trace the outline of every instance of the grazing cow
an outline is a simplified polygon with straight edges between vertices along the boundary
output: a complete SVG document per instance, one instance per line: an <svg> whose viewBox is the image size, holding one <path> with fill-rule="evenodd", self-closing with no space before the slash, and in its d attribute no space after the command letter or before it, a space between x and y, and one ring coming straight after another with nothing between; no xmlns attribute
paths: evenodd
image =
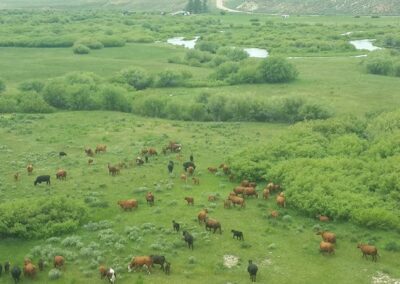
<svg viewBox="0 0 400 284"><path fill-rule="evenodd" d="M336 243L336 235L334 233L326 231L321 231L316 233L318 234L316 235L321 235L322 239L326 242L332 243Z"/></svg>
<svg viewBox="0 0 400 284"><path fill-rule="evenodd" d="M10 262L8 261L6 261L4 265L4 269L6 274L8 274L10 270Z"/></svg>
<svg viewBox="0 0 400 284"><path fill-rule="evenodd" d="M154 264L158 264L162 267L160 267L164 272L164 264L166 260L164 256L156 255L150 255L151 259L152 257L152 263L153 261L152 267Z"/></svg>
<svg viewBox="0 0 400 284"><path fill-rule="evenodd" d="M206 221L208 210L206 209L201 210L198 214L198 221L200 225L201 223Z"/></svg>
<svg viewBox="0 0 400 284"><path fill-rule="evenodd" d="M110 175L114 176L120 173L120 169L119 168L115 166L111 166L109 162L108 165L109 175L112 174Z"/></svg>
<svg viewBox="0 0 400 284"><path fill-rule="evenodd" d="M56 179L63 180L65 180L67 176L67 172L64 170L61 169L57 171L56 175Z"/></svg>
<svg viewBox="0 0 400 284"><path fill-rule="evenodd" d="M130 210L131 212L132 208L136 208L138 207L138 203L137 200L133 199L128 199L130 200L121 200L117 202L118 206L119 204L121 208L126 211L129 210Z"/></svg>
<svg viewBox="0 0 400 284"><path fill-rule="evenodd" d="M183 163L183 167L185 172L187 172L189 167L192 167L193 168L193 172L196 168L196 167L194 163L190 161Z"/></svg>
<svg viewBox="0 0 400 284"><path fill-rule="evenodd" d="M147 154L149 150L146 148L145 148L141 150L141 155L143 155Z"/></svg>
<svg viewBox="0 0 400 284"><path fill-rule="evenodd" d="M334 246L333 244L329 242L321 241L320 244L320 252L328 252L330 254L334 253Z"/></svg>
<svg viewBox="0 0 400 284"><path fill-rule="evenodd" d="M194 205L194 198L192 197L186 197L183 199L187 201L187 205Z"/></svg>
<svg viewBox="0 0 400 284"><path fill-rule="evenodd" d="M28 176L29 175L31 175L33 171L33 165L31 164L30 163L27 167Z"/></svg>
<svg viewBox="0 0 400 284"><path fill-rule="evenodd" d="M154 194L153 196L152 192L148 192L146 195L146 199L148 205L149 203L151 207L152 206L154 205Z"/></svg>
<svg viewBox="0 0 400 284"><path fill-rule="evenodd" d="M41 257L38 262L38 266L40 271L43 271L44 269L44 261Z"/></svg>
<svg viewBox="0 0 400 284"><path fill-rule="evenodd" d="M250 181L248 180L242 180L240 186L245 187L249 187L250 185Z"/></svg>
<svg viewBox="0 0 400 284"><path fill-rule="evenodd" d="M195 169L193 168L195 167L191 167L191 166L187 168L187 171L190 176L193 175Z"/></svg>
<svg viewBox="0 0 400 284"><path fill-rule="evenodd" d="M88 156L93 157L94 155L94 153L92 149L90 148L85 148L85 152L87 155Z"/></svg>
<svg viewBox="0 0 400 284"><path fill-rule="evenodd" d="M96 146L95 152L96 154L102 152L106 152L107 147L108 146L104 144L100 144Z"/></svg>
<svg viewBox="0 0 400 284"><path fill-rule="evenodd" d="M148 151L148 155L152 156L157 155L158 155L158 154L155 148L149 148Z"/></svg>
<svg viewBox="0 0 400 284"><path fill-rule="evenodd" d="M240 195L239 194L243 195L246 187L240 186L238 186L234 188L233 191L236 195Z"/></svg>
<svg viewBox="0 0 400 284"><path fill-rule="evenodd" d="M234 206L236 206L236 204L241 206L241 208L245 207L245 202L243 198L237 196L231 195L230 194L229 198Z"/></svg>
<svg viewBox="0 0 400 284"><path fill-rule="evenodd" d="M272 193L280 189L280 185L276 184L274 184L274 183L270 181L267 185L266 188L268 188L271 194Z"/></svg>
<svg viewBox="0 0 400 284"><path fill-rule="evenodd" d="M170 263L166 261L164 266L164 270L165 274L169 275L170 274L170 270L171 264Z"/></svg>
<svg viewBox="0 0 400 284"><path fill-rule="evenodd" d="M137 157L136 160L135 159L137 165L140 166L144 164L144 162L142 158L141 157Z"/></svg>
<svg viewBox="0 0 400 284"><path fill-rule="evenodd" d="M43 182L46 182L47 185L50 185L50 175L41 175L43 176L38 176L35 181L34 183L35 187L39 182L39 184Z"/></svg>
<svg viewBox="0 0 400 284"><path fill-rule="evenodd" d="M284 208L286 203L284 194L281 192L276 198L277 205Z"/></svg>
<svg viewBox="0 0 400 284"><path fill-rule="evenodd" d="M243 233L240 231L235 230L231 230L231 231L233 234L233 238L237 238L236 239L244 241Z"/></svg>
<svg viewBox="0 0 400 284"><path fill-rule="evenodd" d="M14 266L11 271L12 278L14 279L15 284L17 284L19 282L22 271L21 270L18 266Z"/></svg>
<svg viewBox="0 0 400 284"><path fill-rule="evenodd" d="M153 263L152 258L149 256L134 256L128 266L128 272L130 272L133 270L131 269L136 270L137 267L147 267L148 274L150 274L150 270Z"/></svg>
<svg viewBox="0 0 400 284"><path fill-rule="evenodd" d="M230 199L226 199L225 201L224 199L224 208L230 208L231 206L231 200Z"/></svg>
<svg viewBox="0 0 400 284"><path fill-rule="evenodd" d="M217 168L213 167L209 167L207 168L210 173L215 174L217 172Z"/></svg>
<svg viewBox="0 0 400 284"><path fill-rule="evenodd" d="M206 218L205 226L206 230L212 231L210 230L213 229L213 233L215 233L218 228L219 231L221 235L222 233L221 226L220 222L214 219L208 218Z"/></svg>
<svg viewBox="0 0 400 284"><path fill-rule="evenodd" d="M250 261L249 259L248 264L247 270L250 276L251 282L256 282L256 277L258 269L257 265L253 264L251 259Z"/></svg>
<svg viewBox="0 0 400 284"><path fill-rule="evenodd" d="M188 248L193 250L194 248L193 244L194 240L193 236L189 233L187 231L183 231L183 236L185 241L188 245Z"/></svg>
<svg viewBox="0 0 400 284"><path fill-rule="evenodd" d="M88 165L91 165L92 164L94 160L92 159L88 159Z"/></svg>
<svg viewBox="0 0 400 284"><path fill-rule="evenodd" d="M18 181L19 179L19 172L16 172L14 175L14 181Z"/></svg>
<svg viewBox="0 0 400 284"><path fill-rule="evenodd" d="M274 210L270 213L270 216L273 218L277 218L279 216L279 212Z"/></svg>
<svg viewBox="0 0 400 284"><path fill-rule="evenodd" d="M269 193L270 193L268 188L265 188L263 191L263 199L268 199L269 197Z"/></svg>
<svg viewBox="0 0 400 284"><path fill-rule="evenodd" d="M208 201L213 202L211 201L216 201L216 199L217 199L215 195L209 195L208 197Z"/></svg>
<svg viewBox="0 0 400 284"><path fill-rule="evenodd" d="M99 268L100 278L103 279L107 276L108 269L104 266L102 264Z"/></svg>
<svg viewBox="0 0 400 284"><path fill-rule="evenodd" d="M64 264L65 260L63 256L55 256L54 258L53 265L54 263L54 268L61 268Z"/></svg>
<svg viewBox="0 0 400 284"><path fill-rule="evenodd" d="M109 281L109 283L114 284L116 280L116 273L114 269L110 267L107 271L106 274L107 278Z"/></svg>
<svg viewBox="0 0 400 284"><path fill-rule="evenodd" d="M32 263L30 260L25 260L24 269L23 267L24 276L27 277L31 278L33 279L36 275L36 268Z"/></svg>
<svg viewBox="0 0 400 284"><path fill-rule="evenodd" d="M68 156L67 155L65 152L61 151L60 153L59 151L59 156L60 158L64 156Z"/></svg>
<svg viewBox="0 0 400 284"><path fill-rule="evenodd" d="M329 217L322 215L316 215L316 219L317 218L320 220L318 221L324 222L328 222L330 220Z"/></svg>
<svg viewBox="0 0 400 284"><path fill-rule="evenodd" d="M227 175L231 173L230 170L229 166L225 164L220 164L219 168L221 168L224 174Z"/></svg>
<svg viewBox="0 0 400 284"><path fill-rule="evenodd" d="M172 221L173 225L173 230L174 230L178 232L179 232L180 228L180 224L174 221L174 220Z"/></svg>
<svg viewBox="0 0 400 284"><path fill-rule="evenodd" d="M195 177L192 177L193 184L195 185L199 185L200 183L200 182L199 178Z"/></svg>
<svg viewBox="0 0 400 284"><path fill-rule="evenodd" d="M174 162L170 160L167 167L168 169L169 174L171 174L173 171L174 166Z"/></svg>
<svg viewBox="0 0 400 284"><path fill-rule="evenodd" d="M258 194L255 189L254 187L245 187L244 189L243 196L256 196L254 197L258 198Z"/></svg>
<svg viewBox="0 0 400 284"><path fill-rule="evenodd" d="M178 143L174 142L171 141L167 147L166 145L166 150L170 150L172 152L180 152L182 148L182 145Z"/></svg>
<svg viewBox="0 0 400 284"><path fill-rule="evenodd" d="M363 256L361 257L368 259L368 255L371 255L372 257L372 261L377 261L377 257L379 256L377 248L375 246L363 244L359 244L358 243L357 248L360 248L363 254Z"/></svg>
<svg viewBox="0 0 400 284"><path fill-rule="evenodd" d="M180 175L180 178L181 180L186 182L187 180L187 175L183 173L183 174Z"/></svg>

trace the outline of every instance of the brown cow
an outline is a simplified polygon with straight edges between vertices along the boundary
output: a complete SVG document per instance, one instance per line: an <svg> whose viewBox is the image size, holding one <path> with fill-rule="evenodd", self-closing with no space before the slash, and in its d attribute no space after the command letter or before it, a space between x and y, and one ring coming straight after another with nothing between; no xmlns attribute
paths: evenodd
<svg viewBox="0 0 400 284"><path fill-rule="evenodd" d="M65 170L61 169L59 169L56 174L56 178L60 180L65 180L67 176L67 172Z"/></svg>
<svg viewBox="0 0 400 284"><path fill-rule="evenodd" d="M195 167L189 166L187 169L188 173L190 176L193 175L195 169L193 168Z"/></svg>
<svg viewBox="0 0 400 284"><path fill-rule="evenodd" d="M245 187L249 187L250 185L250 184L249 180L242 180L240 186Z"/></svg>
<svg viewBox="0 0 400 284"><path fill-rule="evenodd" d="M27 167L27 171L29 175L31 175L33 171L33 165L31 164L30 163Z"/></svg>
<svg viewBox="0 0 400 284"><path fill-rule="evenodd" d="M105 266L101 265L99 268L100 275L101 279L104 279L107 275L108 270Z"/></svg>
<svg viewBox="0 0 400 284"><path fill-rule="evenodd" d="M193 184L195 185L199 185L200 183L200 182L199 178L195 177L192 177Z"/></svg>
<svg viewBox="0 0 400 284"><path fill-rule="evenodd" d="M127 210L132 210L132 208L136 208L138 207L138 203L137 200L133 199L128 199L130 200L121 200L116 203L119 205L120 205L120 207L126 211Z"/></svg>
<svg viewBox="0 0 400 284"><path fill-rule="evenodd" d="M318 221L324 222L328 222L330 220L328 216L320 215L316 215L316 219L317 218L320 220Z"/></svg>
<svg viewBox="0 0 400 284"><path fill-rule="evenodd" d="M258 194L255 189L254 187L245 187L243 194L243 196L256 196L254 197L258 198Z"/></svg>
<svg viewBox="0 0 400 284"><path fill-rule="evenodd" d="M274 184L274 183L270 181L267 185L266 188L268 188L271 194L272 193L280 189L280 185L276 184Z"/></svg>
<svg viewBox="0 0 400 284"><path fill-rule="evenodd" d="M106 152L107 146L108 145L102 144L98 144L96 147L95 152L96 154L102 152Z"/></svg>
<svg viewBox="0 0 400 284"><path fill-rule="evenodd" d="M273 218L277 218L279 216L279 212L274 210L272 212L271 210L270 216Z"/></svg>
<svg viewBox="0 0 400 284"><path fill-rule="evenodd" d="M328 242L321 241L320 244L320 252L328 252L330 254L334 253L334 245L332 243Z"/></svg>
<svg viewBox="0 0 400 284"><path fill-rule="evenodd" d="M237 196L231 195L230 194L229 198L232 202L233 205L236 206L236 204L241 206L241 208L245 207L245 202L243 198Z"/></svg>
<svg viewBox="0 0 400 284"><path fill-rule="evenodd" d="M94 155L94 153L92 149L90 148L85 148L85 152L87 155L88 156L93 157Z"/></svg>
<svg viewBox="0 0 400 284"><path fill-rule="evenodd" d="M217 199L215 195L209 195L208 197L208 201L213 202L211 201L216 201L216 199Z"/></svg>
<svg viewBox="0 0 400 284"><path fill-rule="evenodd" d="M276 198L277 205L284 208L286 204L286 202L284 194L281 192Z"/></svg>
<svg viewBox="0 0 400 284"><path fill-rule="evenodd" d="M198 214L198 221L200 225L201 223L206 221L208 210L206 209L201 210Z"/></svg>
<svg viewBox="0 0 400 284"><path fill-rule="evenodd" d="M226 199L225 201L224 199L224 208L230 208L231 206L231 200L230 199Z"/></svg>
<svg viewBox="0 0 400 284"><path fill-rule="evenodd" d="M148 192L146 195L146 199L148 205L149 203L151 207L152 206L154 205L154 194L153 196L152 192Z"/></svg>
<svg viewBox="0 0 400 284"><path fill-rule="evenodd" d="M187 177L186 174L181 174L180 177L181 180L186 182L187 181Z"/></svg>
<svg viewBox="0 0 400 284"><path fill-rule="evenodd" d="M269 197L269 193L270 193L268 188L264 188L263 193L263 199L268 199Z"/></svg>
<svg viewBox="0 0 400 284"><path fill-rule="evenodd" d="M334 233L326 231L321 231L316 233L318 234L316 235L321 235L322 238L325 242L334 243L336 242L336 235Z"/></svg>
<svg viewBox="0 0 400 284"><path fill-rule="evenodd" d="M242 194L243 196L245 188L246 187L240 186L238 186L233 189L233 190L236 195Z"/></svg>
<svg viewBox="0 0 400 284"><path fill-rule="evenodd" d="M120 173L120 169L119 168L115 166L111 166L109 162L108 164L109 175L110 173L113 177L114 176Z"/></svg>
<svg viewBox="0 0 400 284"><path fill-rule="evenodd" d="M209 167L207 168L210 173L215 174L217 172L217 168L213 167Z"/></svg>
<svg viewBox="0 0 400 284"><path fill-rule="evenodd" d="M134 256L128 266L128 272L130 272L133 270L131 269L136 270L137 267L146 267L148 274L150 274L150 270L153 263L153 261L151 257L149 256Z"/></svg>
<svg viewBox="0 0 400 284"><path fill-rule="evenodd" d="M148 150L148 154L151 156L155 155L159 155L158 154L155 148L149 148Z"/></svg>
<svg viewBox="0 0 400 284"><path fill-rule="evenodd" d="M64 264L65 261L63 256L55 256L54 259L54 268L61 268Z"/></svg>
<svg viewBox="0 0 400 284"><path fill-rule="evenodd" d="M30 259L25 259L24 264L23 273L24 271L24 276L27 277L34 278L36 274L36 268L32 263Z"/></svg>
<svg viewBox="0 0 400 284"><path fill-rule="evenodd" d="M205 223L205 229L211 231L212 228L214 234L218 228L220 233L222 235L221 226L220 222L214 219L208 218L206 218Z"/></svg>
<svg viewBox="0 0 400 284"><path fill-rule="evenodd" d="M187 201L187 205L194 205L194 198L192 197L186 197L183 199Z"/></svg>
<svg viewBox="0 0 400 284"><path fill-rule="evenodd" d="M357 247L358 248L360 248L363 254L363 256L361 257L368 259L368 255L371 255L372 257L372 261L377 261L378 253L378 251L376 247L371 245L362 244L358 244Z"/></svg>

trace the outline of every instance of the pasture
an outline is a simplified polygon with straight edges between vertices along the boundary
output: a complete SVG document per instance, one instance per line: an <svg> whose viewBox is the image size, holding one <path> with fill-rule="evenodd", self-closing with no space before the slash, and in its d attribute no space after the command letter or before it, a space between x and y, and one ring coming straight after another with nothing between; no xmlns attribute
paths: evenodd
<svg viewBox="0 0 400 284"><path fill-rule="evenodd" d="M65 253L66 264L62 277L55 283L99 283L98 266L103 263L117 269L118 283L212 283L244 283L248 281L247 260L251 259L259 265L258 282L279 283L367 283L380 271L393 277L399 277L399 253L383 250L384 245L397 241L398 234L388 231L368 230L343 222L320 223L317 219L303 218L290 209L278 209L274 194L269 200L246 198L246 208L223 209L223 201L237 183L231 182L222 174L213 175L206 170L210 166L217 166L233 153L248 146L249 140L255 147L288 131L286 125L247 123L193 123L148 119L112 112L66 112L48 115L2 115L1 120L1 198L3 204L22 199L33 202L40 198L64 197L84 204L89 213L84 226L70 234L36 240L5 239L0 243L1 262L7 260L21 265L24 256L31 256L36 262L41 254L50 255L55 252ZM171 273L168 277L156 266L150 276L141 271L128 273L126 267L132 255L164 254L171 263ZM158 155L142 166L131 164L143 148L153 146L159 150L172 139L183 144L182 158L176 154ZM337 234L337 248L335 256L324 256L319 251L320 236L315 234L318 227L329 229ZM222 234L206 232L204 226L197 223L197 212L208 207L209 215L222 223ZM200 179L200 185L193 185L191 181L183 182L179 177L183 170L180 162L188 160L192 152L197 167L194 175ZM361 242L375 242L381 256L377 263L363 260L356 245ZM180 234L172 230L172 220L179 222L182 228L191 232L195 236L194 251L188 250ZM88 166L84 148L101 143L108 144L107 152L95 156L93 164ZM132 211L122 211L117 204L117 200L136 198L140 206ZM47 283L52 259L45 259L50 265L32 281L24 279L24 283ZM114 177L108 174L107 163L116 164L123 161L129 166ZM239 256L239 264L230 269L223 266L223 255ZM33 185L34 177L50 173L52 185ZM66 181L55 180L55 173L61 167L69 173ZM155 196L155 205L151 207L145 204L145 193L151 190ZM245 241L241 242L232 238L231 229L243 231ZM268 218L270 210L279 210L281 217L276 220ZM174 174L168 175L167 164L170 159L175 162ZM30 162L34 167L33 175L28 177L25 167ZM184 200L185 195L194 197L194 206L188 206ZM207 202L208 195L220 196L216 202ZM20 171L20 180L15 182L12 175ZM66 151L67 157L58 158L58 151ZM0 283L8 283L12 280L3 276ZM264 185L260 184L257 189L260 195Z"/></svg>

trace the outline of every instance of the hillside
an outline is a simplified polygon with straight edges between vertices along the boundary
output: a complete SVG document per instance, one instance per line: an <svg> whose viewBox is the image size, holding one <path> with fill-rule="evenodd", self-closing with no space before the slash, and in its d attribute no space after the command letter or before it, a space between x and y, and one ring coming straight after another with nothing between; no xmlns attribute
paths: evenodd
<svg viewBox="0 0 400 284"><path fill-rule="evenodd" d="M396 0L362 0L358 1L352 0L244 0L225 0L224 2L227 7L243 11L247 11L284 14L339 14L362 15L400 15L400 6Z"/></svg>
<svg viewBox="0 0 400 284"><path fill-rule="evenodd" d="M185 0L172 0L168 1L150 0L72 0L68 1L56 0L2 0L0 3L0 9L38 9L53 8L60 9L89 8L122 9L127 9L141 11L172 11L181 10L185 5L187 1Z"/></svg>

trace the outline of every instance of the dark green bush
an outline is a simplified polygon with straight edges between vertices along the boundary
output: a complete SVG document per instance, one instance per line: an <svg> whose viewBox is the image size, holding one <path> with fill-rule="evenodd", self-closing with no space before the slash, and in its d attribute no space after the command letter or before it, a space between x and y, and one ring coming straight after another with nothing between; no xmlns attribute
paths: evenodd
<svg viewBox="0 0 400 284"><path fill-rule="evenodd" d="M86 211L83 206L69 199L63 198L47 198L34 201L30 200L16 200L0 205L0 213L2 217L0 223L0 237L9 237L25 239L46 238L57 235L61 235L66 233L70 233L78 229L87 216Z"/></svg>
<svg viewBox="0 0 400 284"><path fill-rule="evenodd" d="M152 76L148 74L145 70L138 68L133 68L135 67L131 68L125 69L119 72L118 77L120 82L123 82L128 84L132 86L137 90L140 90L145 89L151 86L153 82L153 80Z"/></svg>
<svg viewBox="0 0 400 284"><path fill-rule="evenodd" d="M230 76L231 76L237 72L238 72L239 68L239 64L235 62L227 62L223 63L217 67L215 72L210 76L218 80L229 80Z"/></svg>
<svg viewBox="0 0 400 284"><path fill-rule="evenodd" d="M182 85L182 84L184 80L182 74L176 71L170 70L166 70L157 74L157 78L156 85L158 87L174 87Z"/></svg>
<svg viewBox="0 0 400 284"><path fill-rule="evenodd" d="M263 82L274 83L281 83L293 81L298 76L298 72L293 64L290 63L287 59L279 57L272 57L272 56L262 61L258 67L259 75Z"/></svg>
<svg viewBox="0 0 400 284"><path fill-rule="evenodd" d="M82 44L75 44L73 47L73 52L76 54L86 54L90 53L90 48Z"/></svg>
<svg viewBox="0 0 400 284"><path fill-rule="evenodd" d="M215 54L219 48L219 45L217 43L209 41L198 41L195 46L196 49L200 49L199 50L208 52L213 53Z"/></svg>
<svg viewBox="0 0 400 284"><path fill-rule="evenodd" d="M386 56L370 56L370 57L366 59L364 63L367 71L368 73L380 75L388 75L392 72L393 66L392 60L390 57Z"/></svg>
<svg viewBox="0 0 400 284"><path fill-rule="evenodd" d="M41 92L45 85L42 81L36 80L29 80L31 81L26 81L19 84L18 89L22 91L30 91Z"/></svg>
<svg viewBox="0 0 400 284"><path fill-rule="evenodd" d="M126 91L123 89L118 87L112 86L104 86L100 91L100 95L102 98L102 108L109 110L128 112L132 111L131 110L131 107L126 97Z"/></svg>

